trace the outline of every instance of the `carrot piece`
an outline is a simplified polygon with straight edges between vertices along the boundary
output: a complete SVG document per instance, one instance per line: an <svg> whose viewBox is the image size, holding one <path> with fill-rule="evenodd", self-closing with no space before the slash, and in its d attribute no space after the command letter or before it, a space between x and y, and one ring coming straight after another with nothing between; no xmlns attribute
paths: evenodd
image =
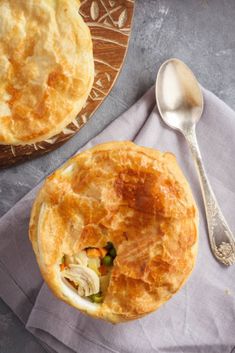
<svg viewBox="0 0 235 353"><path fill-rule="evenodd" d="M67 266L63 263L61 263L60 266L60 271L63 271Z"/></svg>
<svg viewBox="0 0 235 353"><path fill-rule="evenodd" d="M88 257L100 257L101 255L101 254L99 250L100 249L92 248L88 248L87 250L86 248L86 253Z"/></svg>

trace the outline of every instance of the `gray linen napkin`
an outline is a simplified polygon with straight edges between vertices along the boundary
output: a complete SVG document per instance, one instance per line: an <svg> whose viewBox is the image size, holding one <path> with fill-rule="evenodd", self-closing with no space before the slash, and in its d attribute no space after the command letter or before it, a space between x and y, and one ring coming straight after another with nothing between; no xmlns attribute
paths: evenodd
<svg viewBox="0 0 235 353"><path fill-rule="evenodd" d="M192 187L200 211L200 240L198 257L195 270L187 283L178 294L156 312L136 321L115 326L108 323L90 318L55 298L42 280L28 237L28 226L30 210L36 192L40 185L31 191L6 214L0 219L0 295L22 321L28 330L49 347L60 353L93 353L121 352L125 353L176 352L230 353L235 343L235 266L226 268L218 263L211 254L207 238L205 216L197 176L186 143L181 135L167 128L161 120L155 106L154 88L151 88L137 103L86 145L84 149L105 141L118 140L132 140L141 145L174 152ZM235 113L210 92L204 90L205 106L203 117L198 126L198 137L207 171L218 200L231 227L235 233L234 207L235 203Z"/></svg>

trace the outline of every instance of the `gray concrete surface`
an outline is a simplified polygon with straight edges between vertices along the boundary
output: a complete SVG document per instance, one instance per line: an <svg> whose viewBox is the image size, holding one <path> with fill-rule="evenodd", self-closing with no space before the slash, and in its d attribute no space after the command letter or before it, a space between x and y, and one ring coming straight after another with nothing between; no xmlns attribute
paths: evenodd
<svg viewBox="0 0 235 353"><path fill-rule="evenodd" d="M177 57L185 61L193 70L201 83L216 94L235 110L235 0L136 0L136 7L132 34L128 54L122 71L116 84L108 98L86 126L72 139L65 145L50 154L30 162L0 172L0 217L6 212L23 196L44 177L68 158L89 139L100 131L110 122L134 103L137 98L141 96L144 91L153 84L160 64L169 57ZM3 302L0 302L0 353L41 353L45 352L41 345L25 330L20 322Z"/></svg>

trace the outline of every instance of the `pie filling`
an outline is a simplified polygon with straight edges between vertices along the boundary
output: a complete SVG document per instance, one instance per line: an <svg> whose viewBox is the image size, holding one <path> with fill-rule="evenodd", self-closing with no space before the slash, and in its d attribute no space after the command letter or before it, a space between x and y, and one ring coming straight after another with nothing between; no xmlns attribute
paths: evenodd
<svg viewBox="0 0 235 353"><path fill-rule="evenodd" d="M86 248L77 254L71 255L64 255L61 260L60 269L62 277L77 291L78 295L94 303L100 304L103 302L109 283L113 262L116 256L116 251L112 243L109 241L105 247L99 248L92 247Z"/></svg>

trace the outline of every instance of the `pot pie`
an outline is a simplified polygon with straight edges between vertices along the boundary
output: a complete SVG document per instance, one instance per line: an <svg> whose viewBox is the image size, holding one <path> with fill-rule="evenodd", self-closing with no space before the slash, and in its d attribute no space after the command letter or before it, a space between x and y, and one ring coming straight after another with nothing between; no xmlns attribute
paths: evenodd
<svg viewBox="0 0 235 353"><path fill-rule="evenodd" d="M74 120L86 101L92 86L94 78L94 65L91 36L89 29L78 12L79 8L79 2L75 0L0 0L0 144L22 145L35 143L49 138L62 131L64 127Z"/></svg>
<svg viewBox="0 0 235 353"><path fill-rule="evenodd" d="M79 154L67 162L63 167L47 178L37 196L32 209L30 224L30 237L42 275L55 295L69 304L94 317L103 319L116 323L136 319L157 309L180 289L190 274L194 266L197 251L198 213L190 188L178 165L174 156L170 153L164 153L148 148L140 147L131 142L112 142L99 145Z"/></svg>

